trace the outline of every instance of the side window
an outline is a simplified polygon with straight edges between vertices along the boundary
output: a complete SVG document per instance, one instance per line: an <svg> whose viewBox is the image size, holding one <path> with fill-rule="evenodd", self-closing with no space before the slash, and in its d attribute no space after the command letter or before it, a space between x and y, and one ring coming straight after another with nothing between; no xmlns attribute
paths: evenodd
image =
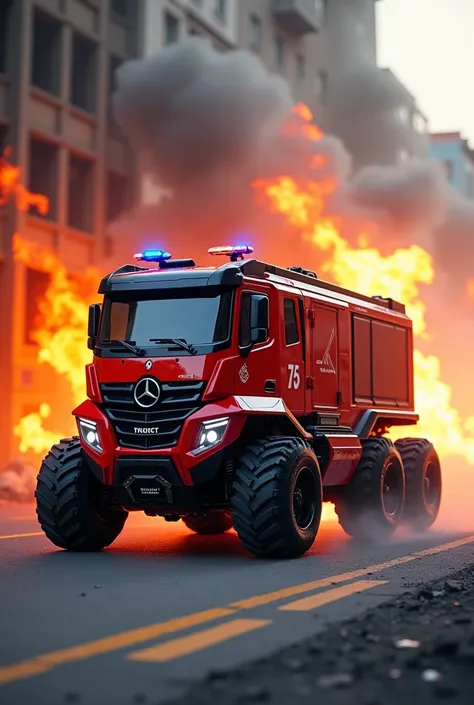
<svg viewBox="0 0 474 705"><path fill-rule="evenodd" d="M268 338L269 320L269 301L266 295L255 292L243 292L241 297L240 312L239 346L246 347L252 344L257 344L265 342Z"/></svg>
<svg viewBox="0 0 474 705"><path fill-rule="evenodd" d="M241 297L240 316L239 343L240 348L250 345L251 340L250 319L251 297L251 293L243 293Z"/></svg>
<svg viewBox="0 0 474 705"><path fill-rule="evenodd" d="M284 312L285 334L285 342L287 346L299 342L299 337L296 313L295 300L284 298Z"/></svg>

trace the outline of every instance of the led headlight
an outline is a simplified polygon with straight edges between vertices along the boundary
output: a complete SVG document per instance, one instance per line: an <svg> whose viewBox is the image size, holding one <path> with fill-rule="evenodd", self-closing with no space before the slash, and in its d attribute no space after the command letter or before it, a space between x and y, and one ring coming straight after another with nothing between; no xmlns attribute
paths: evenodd
<svg viewBox="0 0 474 705"><path fill-rule="evenodd" d="M200 429L198 439L198 445L195 451L195 453L201 452L219 444L222 440L230 419L226 417L211 420L203 422Z"/></svg>
<svg viewBox="0 0 474 705"><path fill-rule="evenodd" d="M94 450L98 452L102 452L102 448L100 442L100 438L96 423L92 421L80 418L78 418L78 424L81 437L84 442L90 447Z"/></svg>

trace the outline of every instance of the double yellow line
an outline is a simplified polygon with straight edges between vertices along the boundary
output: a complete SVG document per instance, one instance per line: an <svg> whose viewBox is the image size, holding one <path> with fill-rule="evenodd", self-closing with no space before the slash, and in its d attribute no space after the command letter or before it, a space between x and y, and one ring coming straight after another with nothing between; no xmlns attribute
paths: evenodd
<svg viewBox="0 0 474 705"><path fill-rule="evenodd" d="M300 584L237 601L225 607L218 607L138 628L41 655L10 665L0 667L0 684L6 684L50 671L60 666L134 646L227 617L233 617L240 611L249 610L327 587L359 579L424 557L439 554L474 542L474 535L462 539L430 548L361 569ZM270 624L269 620L251 620L237 619L202 632L170 641L129 656L134 660L168 660L238 635ZM320 593L280 606L278 610L293 611L304 611L318 607L351 594L383 584L383 581L361 581Z"/></svg>

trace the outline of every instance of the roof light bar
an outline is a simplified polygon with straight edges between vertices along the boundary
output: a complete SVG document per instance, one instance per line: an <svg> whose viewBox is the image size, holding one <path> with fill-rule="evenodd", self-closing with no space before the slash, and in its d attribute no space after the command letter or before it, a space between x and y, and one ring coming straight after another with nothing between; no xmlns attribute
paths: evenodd
<svg viewBox="0 0 474 705"><path fill-rule="evenodd" d="M212 255L222 255L229 256L232 262L239 260L243 260L243 254L253 254L254 248L248 245L238 245L236 246L222 246L212 247L208 249L208 253Z"/></svg>
<svg viewBox="0 0 474 705"><path fill-rule="evenodd" d="M156 249L149 249L142 252L134 254L134 259L139 261L152 262L157 262L159 263L164 262L170 259L172 255L164 250Z"/></svg>

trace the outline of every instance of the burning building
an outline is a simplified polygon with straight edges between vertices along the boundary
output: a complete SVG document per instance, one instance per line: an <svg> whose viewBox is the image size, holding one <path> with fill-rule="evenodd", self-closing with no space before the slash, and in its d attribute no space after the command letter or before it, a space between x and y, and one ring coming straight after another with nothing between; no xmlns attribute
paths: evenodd
<svg viewBox="0 0 474 705"><path fill-rule="evenodd" d="M69 270L79 272L96 261L107 249L106 222L113 219L130 201L132 193L132 163L122 134L114 122L110 106L113 72L121 62L138 54L140 33L139 3L116 0L99 3L20 2L5 0L0 4L0 145L11 147L9 162L21 167L18 171L2 169L0 220L0 292L3 341L0 347L0 386L2 401L2 422L0 426L0 467L18 451L18 440L10 431L21 418L39 410L42 402L65 395L69 406L71 397L69 390L49 365L37 366L39 344L33 335L38 316L38 305L48 288L50 277L42 254L33 257L33 248L25 247L32 257L15 257L12 243L16 233L24 243L41 245L55 252ZM21 183L32 193L42 194L42 201L32 202L17 187Z"/></svg>

